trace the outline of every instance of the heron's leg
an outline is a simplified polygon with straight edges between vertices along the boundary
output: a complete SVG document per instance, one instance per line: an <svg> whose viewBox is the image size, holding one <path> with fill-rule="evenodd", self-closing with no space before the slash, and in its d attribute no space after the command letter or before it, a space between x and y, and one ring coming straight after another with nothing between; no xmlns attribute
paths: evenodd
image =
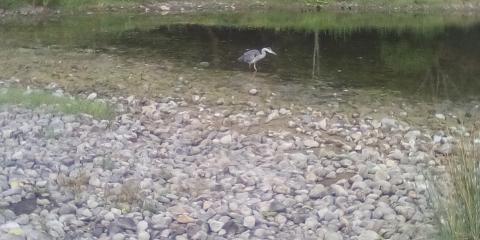
<svg viewBox="0 0 480 240"><path fill-rule="evenodd" d="M257 71L256 64L254 62L253 66L254 64L254 69L256 73Z"/></svg>

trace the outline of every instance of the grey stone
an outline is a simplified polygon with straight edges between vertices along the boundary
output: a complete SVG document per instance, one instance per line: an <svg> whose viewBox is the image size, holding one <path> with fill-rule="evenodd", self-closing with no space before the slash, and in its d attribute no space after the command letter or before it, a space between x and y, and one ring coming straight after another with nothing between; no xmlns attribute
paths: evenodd
<svg viewBox="0 0 480 240"><path fill-rule="evenodd" d="M324 240L342 240L344 239L341 234L340 234L336 232L327 231L324 236Z"/></svg>
<svg viewBox="0 0 480 240"><path fill-rule="evenodd" d="M303 141L303 145L304 143L305 147L310 148L314 148L319 147L319 143L316 141L312 139L307 139Z"/></svg>
<svg viewBox="0 0 480 240"><path fill-rule="evenodd" d="M309 197L313 199L315 199L322 198L328 194L328 190L321 184L316 184L312 189L309 194Z"/></svg>
<svg viewBox="0 0 480 240"><path fill-rule="evenodd" d="M136 225L132 218L124 217L119 217L118 219L117 217L116 223L120 228L130 230L136 230Z"/></svg>
<svg viewBox="0 0 480 240"><path fill-rule="evenodd" d="M358 236L358 240L377 240L382 239L380 235L379 235L375 232L371 230L365 230Z"/></svg>
<svg viewBox="0 0 480 240"><path fill-rule="evenodd" d="M243 221L243 225L248 228L250 229L254 228L256 221L254 216L246 216Z"/></svg>
<svg viewBox="0 0 480 240"><path fill-rule="evenodd" d="M285 212L286 210L286 205L279 201L277 200L275 200L271 202L270 206L270 210L276 212Z"/></svg>
<svg viewBox="0 0 480 240"><path fill-rule="evenodd" d="M210 229L214 232L219 232L223 227L225 223L216 220L210 219L208 222Z"/></svg>

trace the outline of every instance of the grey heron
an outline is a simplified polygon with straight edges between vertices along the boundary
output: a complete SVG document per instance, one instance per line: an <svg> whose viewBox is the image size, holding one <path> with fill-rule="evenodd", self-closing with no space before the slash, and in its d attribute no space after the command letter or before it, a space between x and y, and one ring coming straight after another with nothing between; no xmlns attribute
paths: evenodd
<svg viewBox="0 0 480 240"><path fill-rule="evenodd" d="M239 56L238 61L248 63L250 68L251 68L252 63L256 73L257 69L256 66L256 62L257 62L266 57L266 54L267 52L272 54L277 55L270 47L265 47L267 48L262 48L261 51L254 49L255 50L250 50L246 52L240 57Z"/></svg>

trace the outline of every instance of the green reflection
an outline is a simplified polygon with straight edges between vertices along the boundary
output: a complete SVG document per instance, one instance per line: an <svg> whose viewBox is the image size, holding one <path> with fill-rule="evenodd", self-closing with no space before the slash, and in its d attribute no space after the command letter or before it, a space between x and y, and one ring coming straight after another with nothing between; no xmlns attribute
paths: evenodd
<svg viewBox="0 0 480 240"><path fill-rule="evenodd" d="M273 47L280 56L267 58L260 63L261 72L268 73L281 84L292 81L309 87L327 84L340 87L383 88L408 94L439 98L456 98L475 95L480 89L478 64L480 57L479 28L475 25L478 19L474 16L441 15L383 14L309 13L275 12L252 12L248 13L207 13L158 16L121 14L78 16L59 16L47 18L14 18L2 20L0 38L6 47L44 47L101 49L129 57L156 60L167 59L188 69L203 61L210 61L210 69L229 75L234 71L248 71L234 60L247 48L258 48L269 45Z"/></svg>

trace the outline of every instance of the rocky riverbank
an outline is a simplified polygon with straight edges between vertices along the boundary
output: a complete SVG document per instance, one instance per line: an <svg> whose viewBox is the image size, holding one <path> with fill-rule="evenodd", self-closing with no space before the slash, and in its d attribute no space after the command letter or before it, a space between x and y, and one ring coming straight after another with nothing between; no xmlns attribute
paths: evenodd
<svg viewBox="0 0 480 240"><path fill-rule="evenodd" d="M285 108L255 111L250 106L236 107L204 104L200 98L162 98L155 102L146 99L113 97L110 101L118 114L114 120L97 120L85 115L67 115L51 112L48 108L28 109L17 106L0 106L0 239L109 239L355 239L359 240L382 239L424 239L435 230L431 223L432 213L427 204L425 172L432 169L442 170L437 157L450 152L452 139L441 132L430 132L389 117L376 118L358 114L346 115L307 108L300 112Z"/></svg>

